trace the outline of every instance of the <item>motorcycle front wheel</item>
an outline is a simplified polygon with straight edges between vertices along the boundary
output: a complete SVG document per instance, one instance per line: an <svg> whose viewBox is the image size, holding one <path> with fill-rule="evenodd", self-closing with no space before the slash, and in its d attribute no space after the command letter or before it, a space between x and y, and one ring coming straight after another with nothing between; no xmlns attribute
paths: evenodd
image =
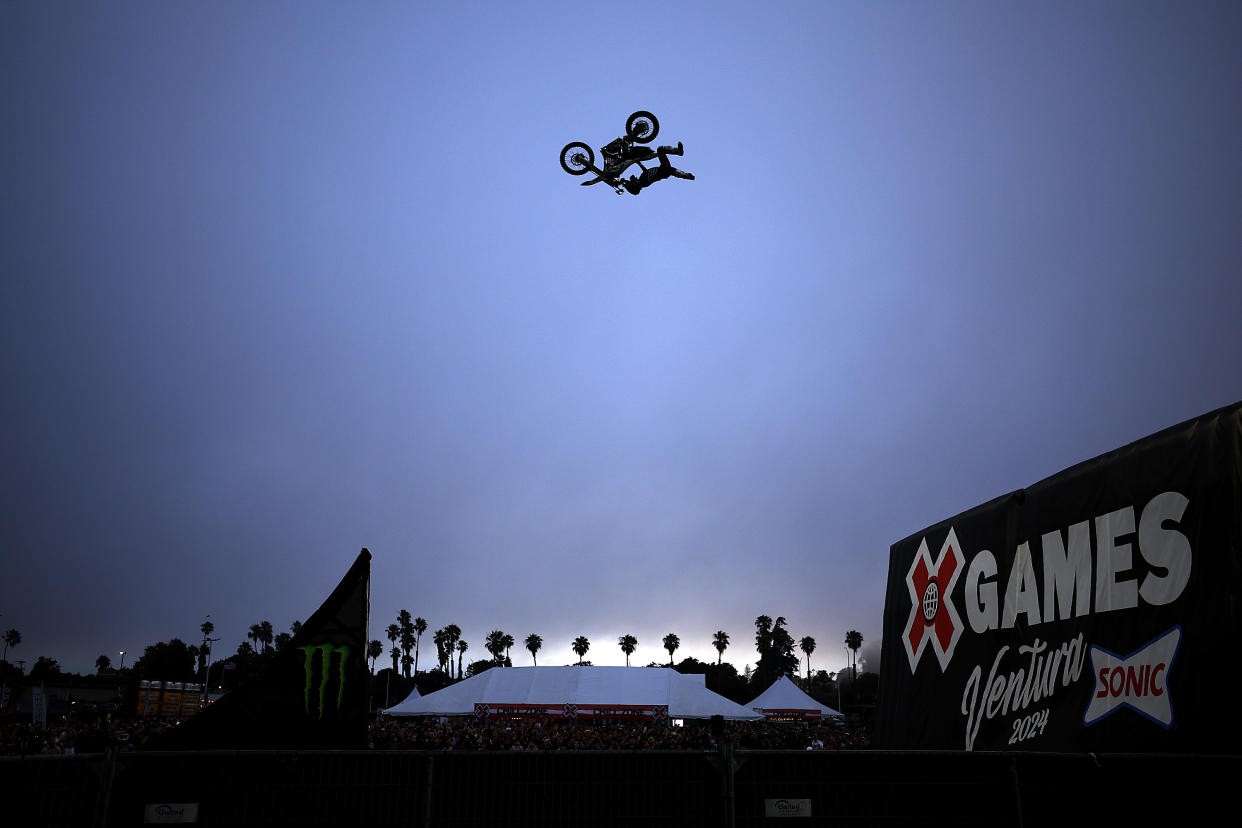
<svg viewBox="0 0 1242 828"><path fill-rule="evenodd" d="M560 163L565 172L574 175L582 175L589 171L594 164L594 153L590 146L582 142L571 142L562 149L560 156Z"/></svg>
<svg viewBox="0 0 1242 828"><path fill-rule="evenodd" d="M655 139L659 131L659 121L653 113L646 111L636 111L628 118L626 124L626 134L636 143L648 143Z"/></svg>

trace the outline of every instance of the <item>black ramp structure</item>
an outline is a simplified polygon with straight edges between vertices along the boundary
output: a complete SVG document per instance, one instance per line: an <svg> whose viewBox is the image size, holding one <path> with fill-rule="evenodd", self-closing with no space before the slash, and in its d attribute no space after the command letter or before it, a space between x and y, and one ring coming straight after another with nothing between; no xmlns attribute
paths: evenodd
<svg viewBox="0 0 1242 828"><path fill-rule="evenodd" d="M224 696L200 715L167 734L151 748L158 750L272 749L366 749L368 742L369 675L365 657L369 610L370 552L364 548L332 593L302 626L297 635L254 679Z"/></svg>

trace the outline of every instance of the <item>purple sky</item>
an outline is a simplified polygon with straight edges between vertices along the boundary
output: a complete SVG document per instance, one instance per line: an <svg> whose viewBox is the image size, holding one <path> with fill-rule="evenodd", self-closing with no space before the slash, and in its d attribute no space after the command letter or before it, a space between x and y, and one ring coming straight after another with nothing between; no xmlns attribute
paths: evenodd
<svg viewBox="0 0 1242 828"><path fill-rule="evenodd" d="M0 627L23 633L9 660L54 657L72 671L173 636L192 641L209 612L229 653L261 619L281 630L314 611L364 545L373 552L372 638L405 607L435 628L456 622L477 659L489 630L544 637L540 664L572 663L571 639L586 634L595 664L623 664L618 635L638 637L637 664L667 658L658 640L674 631L685 655L712 660L711 633L730 632L729 662L754 665L753 618L784 615L794 636L818 639L813 668L839 669L847 630L861 630L876 668L889 545L935 521L1242 396L1242 48L1242 3L1109 3L629 3L596 9L577 3L0 3L0 370L0 555ZM638 197L578 185L555 160L567 141L606 144L635 109L653 110L697 181L661 181Z"/></svg>

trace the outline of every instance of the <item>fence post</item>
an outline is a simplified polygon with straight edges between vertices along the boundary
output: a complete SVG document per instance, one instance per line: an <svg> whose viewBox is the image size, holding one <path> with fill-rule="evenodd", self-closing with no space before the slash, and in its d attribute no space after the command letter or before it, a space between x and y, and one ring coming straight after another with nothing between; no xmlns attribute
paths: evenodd
<svg viewBox="0 0 1242 828"><path fill-rule="evenodd" d="M105 747L100 786L96 797L94 818L91 824L97 828L106 828L108 821L108 812L110 808L110 797L115 775L119 752L117 745L111 743Z"/></svg>
<svg viewBox="0 0 1242 828"><path fill-rule="evenodd" d="M1016 811L1016 824L1017 828L1023 828L1024 823L1023 819L1022 804L1020 790L1020 782L1017 764L1017 759L1016 755L1011 755L1010 760L1010 771L1013 788Z"/></svg>
<svg viewBox="0 0 1242 828"><path fill-rule="evenodd" d="M424 785L425 790L424 801L424 812L422 824L426 828L430 828L432 824L432 814L434 770L433 770L435 754L429 751L426 756L426 767Z"/></svg>

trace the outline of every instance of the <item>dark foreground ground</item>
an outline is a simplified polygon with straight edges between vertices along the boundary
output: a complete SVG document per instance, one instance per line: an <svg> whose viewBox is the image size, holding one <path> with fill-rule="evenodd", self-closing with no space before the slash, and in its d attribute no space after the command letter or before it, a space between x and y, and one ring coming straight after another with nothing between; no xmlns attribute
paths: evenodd
<svg viewBox="0 0 1242 828"><path fill-rule="evenodd" d="M1113 824L1151 825L1169 821L1211 823L1235 812L1233 792L1242 767L1241 756L1157 756L739 750L729 745L714 751L494 751L222 752L188 753L132 752L0 758L0 802L5 826L126 826L194 819L196 824L218 826L578 826L758 826L786 817L808 826L977 825L997 826Z"/></svg>

